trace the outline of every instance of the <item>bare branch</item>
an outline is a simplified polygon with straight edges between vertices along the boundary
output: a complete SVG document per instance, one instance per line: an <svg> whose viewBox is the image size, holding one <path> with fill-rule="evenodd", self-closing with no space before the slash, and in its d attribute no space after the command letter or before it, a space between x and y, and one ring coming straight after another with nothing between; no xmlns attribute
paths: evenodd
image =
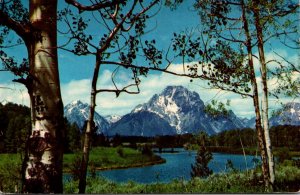
<svg viewBox="0 0 300 195"><path fill-rule="evenodd" d="M113 65L120 66L126 68L130 68L145 69L155 71L157 71L173 75L177 76L190 78L195 79L199 78L200 79L215 81L219 81L219 80L212 78L208 77L205 75L188 74L184 73L178 73L171 71L166 68L151 67L132 65L134 64L124 64L119 62L109 61L101 61L101 64ZM225 89L223 85L222 89L228 91L229 91L245 96L252 97L251 95L247 93L243 93L235 90L235 89L226 88ZM220 87L221 89L221 86L217 86Z"/></svg>
<svg viewBox="0 0 300 195"><path fill-rule="evenodd" d="M111 32L108 38L103 46L99 49L98 50L97 54L102 54L110 45L111 41L112 41L119 30L121 28L127 17L131 15L136 4L137 4L137 0L135 0L130 10L126 15L121 22L117 24Z"/></svg>
<svg viewBox="0 0 300 195"><path fill-rule="evenodd" d="M104 2L91 5L87 6L82 4L75 0L65 0L65 2L69 4L74 6L74 7L78 8L79 12L88 11L94 11L105 8L113 6L121 3L122 2L124 1L120 0L116 0L108 1L104 1Z"/></svg>
<svg viewBox="0 0 300 195"><path fill-rule="evenodd" d="M106 92L110 92L110 93L112 92L116 94L116 98L117 96L118 98L121 93L134 94L139 94L140 92L139 87L138 89L138 85L132 84L130 85L129 85L121 89L100 89L95 92L97 93ZM136 86L138 90L136 91L130 91L126 89L133 86Z"/></svg>
<svg viewBox="0 0 300 195"><path fill-rule="evenodd" d="M300 69L296 67L297 66L286 59L286 58L282 56L278 53L274 51L274 53L282 59L287 63L292 66L293 70L299 73L300 73Z"/></svg>

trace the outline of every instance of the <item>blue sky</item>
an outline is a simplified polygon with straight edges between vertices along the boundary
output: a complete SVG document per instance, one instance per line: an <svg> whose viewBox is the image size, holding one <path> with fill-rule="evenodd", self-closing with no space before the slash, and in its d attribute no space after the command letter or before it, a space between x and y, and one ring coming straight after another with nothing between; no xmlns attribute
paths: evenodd
<svg viewBox="0 0 300 195"><path fill-rule="evenodd" d="M97 95L97 105L96 110L102 115L116 114L121 115L128 113L138 104L146 102L156 93L160 93L167 85L182 85L186 87L190 90L198 92L204 103L209 103L213 98L222 101L226 102L227 98L231 100L231 108L238 116L251 118L250 117L254 116L252 99L243 99L241 96L227 92L209 88L204 81L196 80L189 82L190 79L172 76L164 73L150 73L147 78L142 78L141 89L141 93L137 95L122 94L117 98L112 94L105 93ZM85 103L89 103L90 86L93 69L94 57L77 57L69 53L59 50L59 66L62 94L64 105L79 99ZM148 28L153 29L145 37L156 40L158 48L166 49L169 46L171 38L174 32L180 32L192 27L199 27L200 19L196 12L193 11L191 7L193 1L186 1L183 5L179 6L177 10L173 11L166 7L162 7L158 14L149 21ZM8 72L0 72L0 87L7 87L8 89L4 88L0 88L0 102L5 101L10 101L22 104L29 105L29 100L26 89L22 85L12 82L14 76ZM109 67L101 70L100 76L98 82L99 86L111 86L110 78L112 71ZM297 61L297 53L294 51L284 50L279 48L275 48L277 52L287 57L292 61ZM17 58L22 58L26 53L25 47L21 46L20 47L10 48L8 53L15 54ZM271 109L276 108L279 104L278 100L272 99L270 101ZM120 78L125 84L128 80L125 72L120 72ZM172 68L176 70L183 66L176 61ZM268 59L275 58L270 49L267 53ZM64 38L62 35L58 35L59 43L63 42ZM288 98L282 98L283 102L293 101ZM97 29L97 26L92 23L92 31ZM90 33L93 34L97 35L97 31ZM64 7L63 3L60 7ZM63 26L59 26L61 29Z"/></svg>

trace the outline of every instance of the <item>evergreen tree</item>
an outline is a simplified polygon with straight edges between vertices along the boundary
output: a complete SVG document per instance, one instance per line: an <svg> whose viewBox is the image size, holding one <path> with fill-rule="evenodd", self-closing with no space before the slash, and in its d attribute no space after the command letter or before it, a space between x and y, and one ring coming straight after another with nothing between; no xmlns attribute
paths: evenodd
<svg viewBox="0 0 300 195"><path fill-rule="evenodd" d="M197 152L197 156L195 157L196 163L193 165L191 165L192 170L191 173L191 177L207 177L213 173L213 172L208 166L209 162L213 159L212 154L206 147L207 139L208 135L204 132L201 132L199 142L200 142L200 146Z"/></svg>
<svg viewBox="0 0 300 195"><path fill-rule="evenodd" d="M73 152L77 151L81 149L81 137L80 128L76 125L78 124L74 123L70 124L67 120L68 119L64 118L65 137L64 148L64 152L70 153L68 152Z"/></svg>

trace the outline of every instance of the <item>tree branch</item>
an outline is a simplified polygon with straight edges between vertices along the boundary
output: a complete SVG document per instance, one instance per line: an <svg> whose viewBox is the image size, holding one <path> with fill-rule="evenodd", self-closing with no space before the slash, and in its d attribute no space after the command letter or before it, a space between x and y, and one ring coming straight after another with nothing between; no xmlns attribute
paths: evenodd
<svg viewBox="0 0 300 195"><path fill-rule="evenodd" d="M120 66L126 68L130 68L145 69L149 70L158 71L173 75L177 76L190 78L195 79L201 79L213 81L217 82L221 80L219 80L205 76L206 75L190 74L182 73L178 73L167 70L167 68L149 67L133 65L134 64L124 64L119 62L109 61L101 61L101 64L113 65ZM240 92L234 89L226 88L223 86L219 86L219 85L217 86L221 88L224 90L236 93L241 95L244 96L252 97L250 94L246 93Z"/></svg>
<svg viewBox="0 0 300 195"><path fill-rule="evenodd" d="M13 30L14 31L25 41L28 33L30 32L30 28L26 25L21 24L18 22L10 18L6 13L1 10L0 11L0 24L5 26Z"/></svg>
<svg viewBox="0 0 300 195"><path fill-rule="evenodd" d="M292 69L297 72L300 73L300 69L296 67L296 65L289 61L284 57L275 51L273 51L273 52L287 63L291 66L292 66Z"/></svg>
<svg viewBox="0 0 300 195"><path fill-rule="evenodd" d="M94 11L104 8L110 7L121 3L123 1L121 0L117 0L107 1L100 3L95 4L88 6L86 6L82 4L75 0L65 0L65 2L69 4L74 6L74 7L78 8L79 12L88 11Z"/></svg>
<svg viewBox="0 0 300 195"><path fill-rule="evenodd" d="M138 91L128 91L127 88L135 85L132 85L134 84L127 86L121 89L100 89L96 91L96 93L107 92L112 92L116 94L116 98L117 97L122 93L133 94L139 94L140 92L139 88L138 87Z"/></svg>
<svg viewBox="0 0 300 195"><path fill-rule="evenodd" d="M111 32L108 38L103 46L99 49L98 49L97 53L100 54L101 54L109 47L111 42L119 30L121 28L127 17L131 15L136 4L137 4L137 0L135 0L130 10L126 15L121 22L117 24Z"/></svg>

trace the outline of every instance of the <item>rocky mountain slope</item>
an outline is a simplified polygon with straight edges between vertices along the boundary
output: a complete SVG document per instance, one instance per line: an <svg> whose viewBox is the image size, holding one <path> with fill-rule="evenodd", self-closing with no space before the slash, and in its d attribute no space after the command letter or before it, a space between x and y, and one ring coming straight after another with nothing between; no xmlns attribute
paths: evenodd
<svg viewBox="0 0 300 195"><path fill-rule="evenodd" d="M283 125L289 125L300 126L300 103L294 102L290 102L286 104L280 109L272 116L269 119L269 121L270 127L274 126ZM250 119L243 118L245 119L241 119L243 122L245 127L254 128L255 128L255 117L254 117Z"/></svg>
<svg viewBox="0 0 300 195"><path fill-rule="evenodd" d="M118 130L123 131L119 134L130 131L125 124L129 121L134 121L138 118L140 121L145 112L152 113L153 116L157 116L164 120L175 130L176 134L193 133L203 130L210 134L214 134L225 130L237 128L243 128L243 125L233 112L230 112L229 117L223 117L213 118L204 112L204 104L200 97L196 92L192 92L185 88L181 86L169 86L165 88L161 94L156 94L146 103L137 106L130 114L126 115L119 121L109 130L112 132L118 132L114 127L118 126ZM161 131L161 127L153 120L153 124L148 123L148 127L154 131ZM134 116L134 118L129 116Z"/></svg>
<svg viewBox="0 0 300 195"><path fill-rule="evenodd" d="M83 129L85 123L88 119L89 113L89 105L81 102L82 101L77 100L69 104L64 107L64 114L70 123L75 123L80 127L78 128ZM108 121L103 117L96 112L95 113L94 120L95 124L98 128L97 127L97 132L98 134L102 133L106 134L110 126Z"/></svg>
<svg viewBox="0 0 300 195"><path fill-rule="evenodd" d="M112 124L112 125L109 131L108 130L108 135L113 136L117 134L127 136L141 136L152 137L158 135L175 135L176 133L175 129L171 127L169 123L156 114L151 112L143 111L141 111L137 113L131 113L124 116L117 122Z"/></svg>
<svg viewBox="0 0 300 195"><path fill-rule="evenodd" d="M115 115L108 115L104 117L107 121L110 125L111 124L115 123L121 119L122 117L123 116Z"/></svg>
<svg viewBox="0 0 300 195"><path fill-rule="evenodd" d="M250 119L237 117L231 110L228 116L223 116L213 117L206 113L204 111L205 106L198 93L190 91L184 87L180 86L167 86L160 94L156 94L146 103L138 105L129 113L123 116L111 115L104 117L95 112L95 124L99 127L97 133L103 133L112 136L116 134L131 136L144 136L167 135L190 133L196 133L201 130L205 131L209 134L215 134L225 130L247 128L245 127L255 128L255 118ZM277 115L270 118L270 125L272 126L288 124L289 125L300 125L300 103L287 103L284 107ZM80 101L76 101L67 105L64 109L65 115L70 122L76 122L81 129L88 118L89 110L88 104L85 104Z"/></svg>
<svg viewBox="0 0 300 195"><path fill-rule="evenodd" d="M270 118L270 126L285 125L291 125L300 126L300 103L295 102L291 102L286 104L285 104L282 109L279 110L277 114L276 114Z"/></svg>

